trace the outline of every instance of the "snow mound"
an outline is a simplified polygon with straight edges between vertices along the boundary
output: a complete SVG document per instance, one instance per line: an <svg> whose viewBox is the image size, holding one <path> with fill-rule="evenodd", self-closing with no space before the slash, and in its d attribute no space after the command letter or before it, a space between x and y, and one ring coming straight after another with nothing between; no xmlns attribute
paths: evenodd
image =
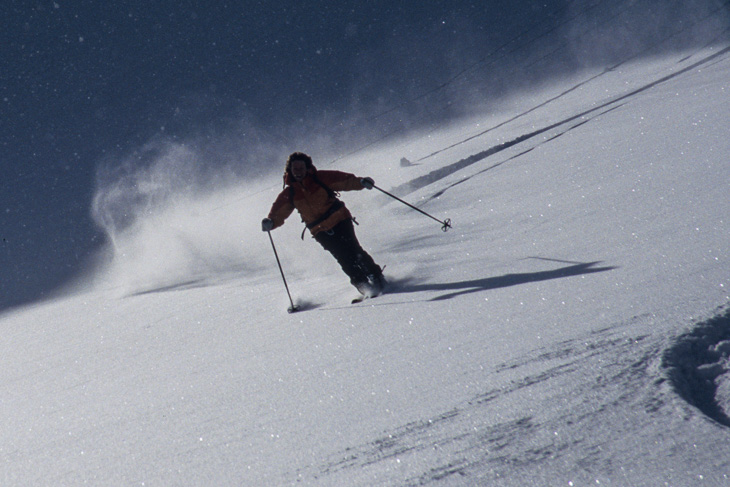
<svg viewBox="0 0 730 487"><path fill-rule="evenodd" d="M730 426L730 353L730 308L706 321L700 323L690 332L679 337L674 346L665 352L662 365L667 369L669 378L677 393L690 404L696 407L705 415L723 425Z"/></svg>

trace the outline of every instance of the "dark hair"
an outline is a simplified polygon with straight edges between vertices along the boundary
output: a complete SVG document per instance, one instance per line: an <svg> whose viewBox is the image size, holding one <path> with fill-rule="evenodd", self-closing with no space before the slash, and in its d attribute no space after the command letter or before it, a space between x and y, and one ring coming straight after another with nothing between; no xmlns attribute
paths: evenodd
<svg viewBox="0 0 730 487"><path fill-rule="evenodd" d="M308 155L302 152L293 152L288 158L286 164L286 172L290 173L291 169L291 165L293 161L298 160L305 162L307 168L309 169L313 167L313 163L312 158Z"/></svg>

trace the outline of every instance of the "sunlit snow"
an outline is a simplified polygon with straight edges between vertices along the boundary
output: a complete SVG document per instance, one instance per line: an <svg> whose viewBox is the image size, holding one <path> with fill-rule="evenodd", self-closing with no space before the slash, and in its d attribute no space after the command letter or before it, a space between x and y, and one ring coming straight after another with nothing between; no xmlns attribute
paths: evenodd
<svg viewBox="0 0 730 487"><path fill-rule="evenodd" d="M339 154L312 153L316 165L373 177L378 185L441 219L451 218L454 229L442 233L439 224L373 190L341 195L357 219L360 241L385 268L392 287L381 297L351 306L356 292L334 262L311 238L299 239L302 228L296 215L273 234L292 294L304 310L292 315L271 247L259 224L281 187L279 173L246 182L223 177L186 188L183 177L197 155L176 144L163 147L148 169L100 182L93 214L108 232L110 245L93 271L63 298L10 311L2 316L0 484L5 485L665 485L730 484L730 177L730 49L720 46L627 63L612 70L590 70L501 103L503 109L423 134L408 134L332 162Z"/></svg>

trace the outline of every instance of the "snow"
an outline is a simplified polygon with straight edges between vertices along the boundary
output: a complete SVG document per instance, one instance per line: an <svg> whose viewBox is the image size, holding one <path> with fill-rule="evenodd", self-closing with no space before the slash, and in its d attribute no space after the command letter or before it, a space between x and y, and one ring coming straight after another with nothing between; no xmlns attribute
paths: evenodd
<svg viewBox="0 0 730 487"><path fill-rule="evenodd" d="M502 104L503 111L401 138L328 164L328 155L315 156L316 164L374 177L375 182L440 219L451 218L454 228L444 234L438 224L373 190L342 195L359 222L357 234L393 283L387 295L350 306L354 292L331 258L309 239L299 240L301 227L295 217L273 234L293 296L305 310L287 315L288 300L268 240L258 227L280 187L280 176L182 191L175 180L147 170L124 191L144 188L155 196L128 194L124 209L103 207L110 187L99 187L97 217L107 209L125 212L125 226L108 225L112 245L100 270L62 297L1 315L2 330L1 485L686 485L730 484L730 268L729 261L730 51L722 46L625 64L610 71L589 71ZM196 157L174 148L160 156L159 168L191 163Z"/></svg>

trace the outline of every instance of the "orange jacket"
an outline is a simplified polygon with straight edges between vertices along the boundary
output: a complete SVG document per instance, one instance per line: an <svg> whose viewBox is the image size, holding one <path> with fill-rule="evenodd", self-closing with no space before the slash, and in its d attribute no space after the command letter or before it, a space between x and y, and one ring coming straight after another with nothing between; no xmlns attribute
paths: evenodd
<svg viewBox="0 0 730 487"><path fill-rule="evenodd" d="M273 229L281 226L296 208L301 216L303 222L309 226L312 235L329 230L342 221L352 217L348 209L343 204L328 216L314 225L310 226L322 218L338 200L334 197L330 196L325 188L314 179L313 175L333 191L341 191L360 190L364 188L360 182L360 178L352 174L333 170L325 170L319 171L314 167L310 167L306 176L301 182L296 182L290 174L286 173L284 177L286 186L276 199L272 206L268 216L274 223Z"/></svg>

